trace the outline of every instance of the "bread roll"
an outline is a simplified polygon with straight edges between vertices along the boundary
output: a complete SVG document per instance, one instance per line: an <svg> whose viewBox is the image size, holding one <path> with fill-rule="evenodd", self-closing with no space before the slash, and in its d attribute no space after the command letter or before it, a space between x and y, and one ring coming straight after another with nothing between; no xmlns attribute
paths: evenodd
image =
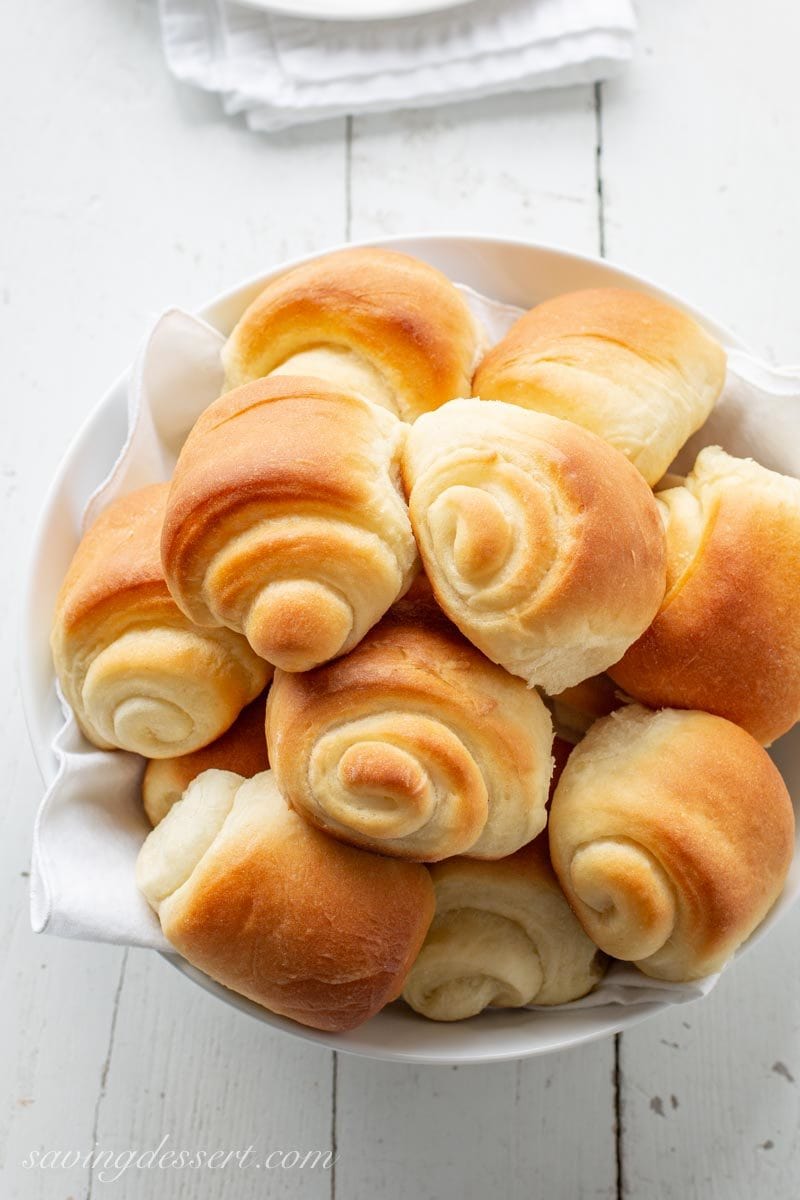
<svg viewBox="0 0 800 1200"><path fill-rule="evenodd" d="M407 421L457 396L468 394L475 365L483 349L483 337L461 295L443 274L419 260L395 252L371 248L356 248L329 254L294 269L269 283L241 317L222 354L229 389L274 372L322 377L344 391L357 391Z"/></svg>
<svg viewBox="0 0 800 1200"><path fill-rule="evenodd" d="M86 738L101 749L120 748L157 759L191 752L221 736L245 705L261 692L273 671L252 652L245 639L226 629L199 629L181 613L168 591L160 561L159 544L168 486L156 483L117 500L108 507L81 540L58 596L51 639L55 668L62 689Z"/></svg>
<svg viewBox="0 0 800 1200"><path fill-rule="evenodd" d="M209 745L191 753L173 758L148 761L142 784L142 796L145 812L152 826L156 826L179 799L197 776L207 770L215 769L231 771L245 778L249 778L269 768L265 732L265 699L263 695L244 708L228 731Z"/></svg>
<svg viewBox="0 0 800 1200"><path fill-rule="evenodd" d="M665 537L653 496L639 473L614 448L573 423L499 402L459 400L419 419L409 432L403 464L412 522L425 568L441 607L477 647L507 670L554 694L606 669L646 629L658 609L665 589Z"/></svg>
<svg viewBox="0 0 800 1200"><path fill-rule="evenodd" d="M697 708L718 714L741 725L766 745L793 726L800 716L800 482L765 469L753 461L733 458L715 446L702 450L684 484L657 493L667 533L668 586L662 606L652 625L610 671L621 688L652 707Z"/></svg>
<svg viewBox="0 0 800 1200"><path fill-rule="evenodd" d="M436 892L436 913L426 941L407 979L402 997L418 1012L434 1020L453 1021L475 1016L487 1007L520 1007L530 1004L555 1005L576 999L590 992L605 971L605 959L584 932L567 904L550 865L544 836L508 858L490 863L456 857L430 869Z"/></svg>
<svg viewBox="0 0 800 1200"><path fill-rule="evenodd" d="M198 624L242 631L258 655L287 671L303 671L350 650L406 589L418 567L416 548L400 486L398 462L406 428L395 417L359 396L342 392L317 379L286 377L259 380L220 398L202 414L184 445L173 477L162 540L162 557L169 588L182 611Z"/></svg>
<svg viewBox="0 0 800 1200"><path fill-rule="evenodd" d="M540 304L518 320L503 340L488 352L476 373L472 393L483 398L502 400L576 422L611 443L634 463L651 485L659 480L687 438L706 420L724 385L726 360L723 348L686 314L645 294L629 290L606 288L565 294Z"/></svg>
<svg viewBox="0 0 800 1200"><path fill-rule="evenodd" d="M159 917L165 937L191 963L231 989L274 1012L314 1028L341 1032L355 1028L400 994L404 979L424 940L434 909L433 887L424 867L373 855L330 839L289 810L268 771L246 781L230 772L209 771L199 776L144 843L137 865L137 884Z"/></svg>
<svg viewBox="0 0 800 1200"><path fill-rule="evenodd" d="M780 774L763 748L745 731L721 718L696 711L663 710L655 714L633 704L597 722L571 754L552 801L549 823L551 860L570 904L591 939L612 957L633 961L647 976L681 982L717 972L764 918L783 888L794 847L794 819L790 799Z"/></svg>
<svg viewBox="0 0 800 1200"><path fill-rule="evenodd" d="M545 698L553 716L554 727L559 735L572 744L578 743L596 720L613 712L625 702L620 691L606 673L589 678L557 695Z"/></svg>
<svg viewBox="0 0 800 1200"><path fill-rule="evenodd" d="M293 808L338 838L390 855L433 862L458 853L497 859L519 848L544 828L551 761L552 728L548 712L537 694L484 658L441 614L419 585L413 596L397 605L347 657L303 675L276 674L267 709L267 738L276 781Z"/></svg>

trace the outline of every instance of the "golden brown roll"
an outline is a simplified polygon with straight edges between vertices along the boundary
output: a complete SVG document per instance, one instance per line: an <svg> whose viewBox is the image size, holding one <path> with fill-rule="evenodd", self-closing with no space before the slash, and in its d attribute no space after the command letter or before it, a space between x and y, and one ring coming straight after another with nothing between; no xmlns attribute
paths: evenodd
<svg viewBox="0 0 800 1200"><path fill-rule="evenodd" d="M483 337L460 293L445 276L422 261L392 251L360 247L329 254L294 269L269 283L241 317L222 353L229 389L275 372L322 377L345 391L357 391L407 421L457 396L468 395L473 371L483 346Z"/></svg>
<svg viewBox="0 0 800 1200"><path fill-rule="evenodd" d="M338 838L397 857L433 862L458 853L496 859L516 850L543 829L551 768L552 727L541 697L482 656L441 614L419 584L413 596L395 606L348 656L301 676L277 672L267 708L267 739L277 785L295 809Z"/></svg>
<svg viewBox="0 0 800 1200"><path fill-rule="evenodd" d="M402 997L416 1011L434 1020L451 1021L472 1017L488 1007L520 1007L530 1004L555 1005L578 999L591 991L605 971L605 958L586 935L568 905L550 865L545 836L509 857L490 863L457 857L430 868L436 895L436 914L422 949L406 981Z"/></svg>
<svg viewBox="0 0 800 1200"><path fill-rule="evenodd" d="M794 816L785 784L766 752L747 732L721 718L696 711L663 710L655 714L633 704L597 722L572 752L554 794L548 823L552 863L571 906L591 939L612 957L633 961L646 975L683 982L717 971L763 919L781 892L794 850Z"/></svg>
<svg viewBox="0 0 800 1200"><path fill-rule="evenodd" d="M183 447L172 482L162 538L162 558L171 594L187 616L202 626L223 626L244 633L254 650L271 663L291 671L306 670L351 649L408 586L418 567L417 553L399 481L399 461L406 425L358 395L345 393L317 379L279 376L257 381L220 398L201 415Z"/></svg>
<svg viewBox="0 0 800 1200"><path fill-rule="evenodd" d="M288 808L267 771L247 781L231 772L209 771L200 776L145 841L137 865L137 884L158 915L165 936L188 961L226 986L268 1009L313 1028L341 1031L355 1028L400 994L405 977L424 940L434 909L433 887L425 867L370 854L328 838Z"/></svg>
<svg viewBox="0 0 800 1200"><path fill-rule="evenodd" d="M687 438L703 424L720 394L725 381L726 359L723 348L686 314L645 294L629 290L609 288L568 293L540 304L518 320L503 340L489 351L474 376L473 395L502 400L576 422L611 443L634 463L651 485L659 480Z"/></svg>
<svg viewBox="0 0 800 1200"><path fill-rule="evenodd" d="M655 621L609 672L622 689L652 707L668 706L709 711L738 723L766 745L788 730L800 717L800 481L770 471L751 460L735 459L716 446L702 450L683 486L673 486L657 494L667 534L667 592Z"/></svg>
<svg viewBox="0 0 800 1200"><path fill-rule="evenodd" d="M577 743L596 720L613 712L625 702L620 691L606 673L589 678L557 695L544 697L553 717L554 727L559 735L572 744Z"/></svg>
<svg viewBox="0 0 800 1200"><path fill-rule="evenodd" d="M85 736L100 749L120 748L156 759L197 750L222 734L233 722L242 708L263 689L273 670L253 653L244 638L226 629L200 630L183 615L169 594L160 561L159 544L168 486L156 483L117 500L104 511L80 542L57 599L51 642L55 668L62 689Z"/></svg>
<svg viewBox="0 0 800 1200"><path fill-rule="evenodd" d="M477 647L508 670L554 695L609 667L649 625L663 597L665 582L664 534L653 495L638 472L612 446L572 423L505 403L459 400L420 418L409 432L402 466L412 522L426 572L442 609Z"/></svg>
<svg viewBox="0 0 800 1200"><path fill-rule="evenodd" d="M199 750L178 757L148 761L142 783L142 799L146 814L152 826L156 826L179 799L197 776L207 770L216 769L230 771L248 779L269 768L265 731L265 698L263 694L242 710L230 729L213 742Z"/></svg>

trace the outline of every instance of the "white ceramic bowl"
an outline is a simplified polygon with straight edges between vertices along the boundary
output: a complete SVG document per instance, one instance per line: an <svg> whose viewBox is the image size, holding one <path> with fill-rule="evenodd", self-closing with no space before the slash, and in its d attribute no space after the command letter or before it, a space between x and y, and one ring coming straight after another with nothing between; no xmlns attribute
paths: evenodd
<svg viewBox="0 0 800 1200"><path fill-rule="evenodd" d="M222 987L178 957L168 956L173 965L203 988L266 1024L309 1042L377 1059L446 1064L465 1064L521 1058L555 1051L625 1029L666 1007L660 1003L539 1012L516 1010L490 1012L463 1022L443 1024L423 1020L400 1004L392 1005L352 1034L336 1035L309 1030L265 1010ZM55 776L56 764L50 745L61 721L47 636L56 594L75 548L75 529L88 497L108 473L124 441L126 429L126 378L124 374L112 385L71 443L53 482L36 529L25 598L21 668L24 709L37 762L46 784ZM535 244L484 237L430 235L390 238L378 243L424 259L455 280L497 299L526 308L559 293L587 287L617 285L637 287L690 311L729 348L742 346L729 331L649 282L598 260ZM199 313L226 335L247 305L269 279L297 263L282 264L212 300ZM800 796L800 727L780 741L774 755L793 795ZM741 953L766 932L800 895L800 854L779 903Z"/></svg>
<svg viewBox="0 0 800 1200"><path fill-rule="evenodd" d="M303 18L309 18L326 21L367 21L409 17L467 5L472 0L242 0L248 7Z"/></svg>

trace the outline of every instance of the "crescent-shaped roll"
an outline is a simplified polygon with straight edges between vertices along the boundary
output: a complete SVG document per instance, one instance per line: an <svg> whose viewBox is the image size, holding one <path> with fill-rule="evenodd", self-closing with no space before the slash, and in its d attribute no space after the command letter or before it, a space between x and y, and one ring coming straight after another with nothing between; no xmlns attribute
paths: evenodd
<svg viewBox="0 0 800 1200"><path fill-rule="evenodd" d="M51 637L52 652L59 683L86 738L101 749L119 748L157 759L191 752L219 737L231 725L243 707L262 691L272 672L241 636L226 629L199 629L180 610L169 593L161 564L159 548L168 484L154 484L114 501L100 516L80 542L58 596Z"/></svg>
<svg viewBox="0 0 800 1200"><path fill-rule="evenodd" d="M472 394L488 399L498 399L576 422L608 441L629 458L652 486L659 480L683 444L705 421L725 385L726 357L722 348L690 315L637 291L607 288L564 294L537 306L517 321L503 340L489 351L475 374Z"/></svg>
<svg viewBox="0 0 800 1200"><path fill-rule="evenodd" d="M140 852L136 872L138 886L159 917L164 936L191 963L221 983L272 1011L319 1030L343 1031L355 1028L399 996L407 973L422 944L434 911L433 887L425 867L386 858L333 841L288 808L268 771L246 781L232 772L209 771L196 778L185 795L149 835Z"/></svg>
<svg viewBox="0 0 800 1200"><path fill-rule="evenodd" d="M266 770L269 766L264 724L265 712L265 699L263 694L243 709L229 729L212 743L196 751L173 758L150 760L145 770L142 783L142 798L145 812L152 826L157 826L198 775L212 769L231 771L247 779Z"/></svg>
<svg viewBox="0 0 800 1200"><path fill-rule="evenodd" d="M550 864L545 836L509 857L492 863L457 857L430 868L436 895L436 914L422 949L406 981L402 996L414 1010L436 1021L454 1021L474 1016L488 1007L520 1007L531 1004L556 1005L577 999L589 993L605 972L605 958L587 936L568 905Z"/></svg>
<svg viewBox="0 0 800 1200"><path fill-rule="evenodd" d="M396 252L372 248L355 248L329 254L292 270L270 282L246 310L222 351L228 389L273 373L320 376L346 391L356 391L407 421L469 391L473 372L484 346L484 338L460 293L442 273L421 261Z"/></svg>
<svg viewBox="0 0 800 1200"><path fill-rule="evenodd" d="M420 584L411 596L394 607L349 655L301 676L277 672L267 707L267 739L276 782L292 807L336 837L393 856L428 862L463 853L482 858L500 858L521 847L545 827L553 732L549 714L538 694L482 656L442 615Z"/></svg>
<svg viewBox="0 0 800 1200"><path fill-rule="evenodd" d="M399 478L399 463L406 427L386 410L316 379L279 376L257 381L221 397L200 416L182 449L171 486L162 539L162 560L171 593L184 613L201 626L224 626L243 633L259 656L287 671L303 671L350 650L408 587L418 567L417 553Z"/></svg>
<svg viewBox="0 0 800 1200"><path fill-rule="evenodd" d="M657 494L667 534L668 585L664 601L653 623L609 673L625 691L652 707L667 706L704 709L740 724L764 744L770 743L800 720L800 480L775 473L750 460L733 458L716 446L702 449L683 486L673 486Z"/></svg>
<svg viewBox="0 0 800 1200"><path fill-rule="evenodd" d="M785 784L768 754L747 732L722 718L699 712L667 709L654 713L632 704L597 722L572 752L554 794L548 823L552 862L568 900L590 938L608 954L632 962L649 977L685 982L718 971L763 919L781 892L794 850L794 815Z"/></svg>
<svg viewBox="0 0 800 1200"><path fill-rule="evenodd" d="M664 533L652 493L637 470L613 447L573 423L505 403L459 399L419 419L409 432L402 466L411 518L424 566L440 605L464 634L491 659L552 695L608 668L649 625L662 600L665 584Z"/></svg>

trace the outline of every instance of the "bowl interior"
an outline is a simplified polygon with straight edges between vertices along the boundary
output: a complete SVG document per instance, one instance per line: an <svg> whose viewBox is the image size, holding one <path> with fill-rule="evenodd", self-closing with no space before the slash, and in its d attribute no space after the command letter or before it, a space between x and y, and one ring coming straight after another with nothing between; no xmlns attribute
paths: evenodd
<svg viewBox="0 0 800 1200"><path fill-rule="evenodd" d="M265 1010L222 987L177 956L167 958L193 981L229 1004L286 1033L334 1049L378 1059L433 1063L475 1063L525 1057L565 1048L621 1030L664 1008L661 1002L546 1011L511 1010L489 1013L465 1022L442 1024L422 1020L400 1004L392 1005L361 1028L343 1036L311 1031ZM24 710L36 759L45 783L51 783L58 765L50 745L61 723L48 637L56 596L76 546L81 514L90 495L111 470L125 439L127 420L126 373L110 387L73 440L50 488L36 529L24 604L21 678ZM454 280L506 303L527 307L562 292L597 286L637 287L690 311L728 348L742 348L732 333L650 282L600 261L548 247L484 237L430 235L387 239L374 243L415 255L437 267ZM198 314L227 335L245 308L269 279L296 264L289 262L212 299ZM772 752L793 796L800 795L800 728L780 740ZM800 859L798 855L781 899L747 946L763 935L800 894Z"/></svg>

